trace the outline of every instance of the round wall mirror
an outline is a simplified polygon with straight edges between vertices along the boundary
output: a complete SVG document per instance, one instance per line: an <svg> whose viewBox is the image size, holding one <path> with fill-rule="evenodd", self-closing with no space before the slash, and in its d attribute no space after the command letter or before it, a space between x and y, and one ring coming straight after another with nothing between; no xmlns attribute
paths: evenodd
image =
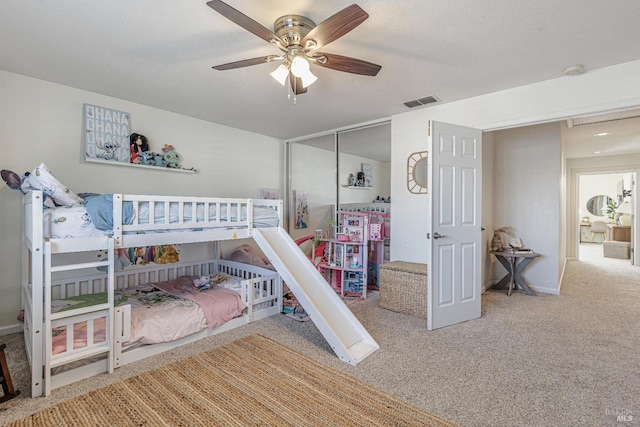
<svg viewBox="0 0 640 427"><path fill-rule="evenodd" d="M428 162L427 151L422 152L415 152L410 155L407 162L407 185L409 192L417 194L426 194L428 191Z"/></svg>
<svg viewBox="0 0 640 427"><path fill-rule="evenodd" d="M590 198L587 202L586 206L589 213L595 216L605 216L606 212L607 206L612 199L605 195L598 195Z"/></svg>

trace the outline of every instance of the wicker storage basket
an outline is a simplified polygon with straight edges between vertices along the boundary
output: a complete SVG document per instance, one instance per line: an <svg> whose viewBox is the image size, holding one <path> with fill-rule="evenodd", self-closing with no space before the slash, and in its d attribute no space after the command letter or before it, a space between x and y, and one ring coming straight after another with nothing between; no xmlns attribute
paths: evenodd
<svg viewBox="0 0 640 427"><path fill-rule="evenodd" d="M427 318L427 268L426 264L415 263L400 261L394 261L380 265L379 270L379 303L380 307L390 310L423 318Z"/></svg>

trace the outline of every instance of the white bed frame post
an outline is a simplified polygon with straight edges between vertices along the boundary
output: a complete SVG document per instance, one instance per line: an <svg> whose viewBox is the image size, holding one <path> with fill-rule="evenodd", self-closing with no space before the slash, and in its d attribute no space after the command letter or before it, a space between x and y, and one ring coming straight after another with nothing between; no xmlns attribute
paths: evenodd
<svg viewBox="0 0 640 427"><path fill-rule="evenodd" d="M27 354L29 358L31 373L31 381L32 397L37 397L43 395L43 372L42 368L44 364L43 315L43 276L44 262L42 242L41 237L43 233L42 204L42 191L33 191L30 195L23 198L23 223L22 246L22 308L24 312L24 327L25 343L28 347Z"/></svg>
<svg viewBox="0 0 640 427"><path fill-rule="evenodd" d="M122 243L122 235L123 231L121 218L122 220L123 202L123 194L113 194L113 237L115 241L115 247L121 247ZM114 219L117 218L117 220Z"/></svg>

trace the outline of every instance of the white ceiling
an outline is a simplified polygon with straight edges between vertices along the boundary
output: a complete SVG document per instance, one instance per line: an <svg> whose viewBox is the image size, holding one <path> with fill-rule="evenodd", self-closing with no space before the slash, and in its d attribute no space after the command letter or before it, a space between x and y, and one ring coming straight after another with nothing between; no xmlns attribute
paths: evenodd
<svg viewBox="0 0 640 427"><path fill-rule="evenodd" d="M280 52L274 47L213 11L204 0L140 0L84 1L2 0L0 15L0 69L127 100L283 139L288 139L387 117L410 110L402 103L433 94L444 103L562 76L562 69L573 64L583 64L586 71L640 59L640 0L585 1L581 0L448 0L361 1L357 3L371 16L351 32L322 49L327 52L350 56L379 64L383 67L376 77L355 75L312 66L319 80L294 104L287 100L287 91L269 76L276 64L264 64L228 71L215 71L211 66ZM303 14L318 24L351 3L347 1L229 0L225 2L271 30L274 20L284 14Z"/></svg>

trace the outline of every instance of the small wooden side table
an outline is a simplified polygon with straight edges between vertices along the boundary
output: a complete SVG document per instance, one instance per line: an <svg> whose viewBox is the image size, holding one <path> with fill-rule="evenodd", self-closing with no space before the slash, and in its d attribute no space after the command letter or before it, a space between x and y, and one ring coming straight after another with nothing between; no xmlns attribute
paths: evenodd
<svg viewBox="0 0 640 427"><path fill-rule="evenodd" d="M531 251L490 251L507 270L507 274L495 285L492 288L499 290L503 290L505 285L509 284L508 291L509 297L512 291L516 286L520 286L528 295L534 296L536 295L529 285L521 275L524 269L536 258L541 255Z"/></svg>

